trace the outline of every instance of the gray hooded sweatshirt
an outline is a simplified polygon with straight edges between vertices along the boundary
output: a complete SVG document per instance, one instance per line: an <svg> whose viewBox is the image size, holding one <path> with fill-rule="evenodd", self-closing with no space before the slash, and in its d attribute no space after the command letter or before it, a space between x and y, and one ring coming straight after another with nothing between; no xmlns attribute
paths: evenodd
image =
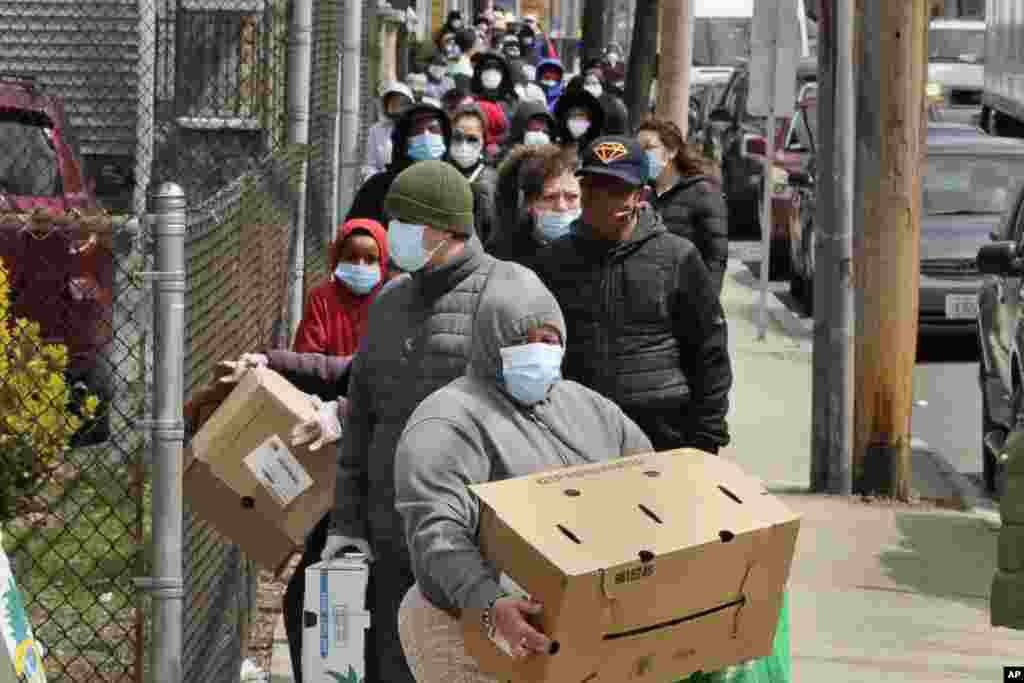
<svg viewBox="0 0 1024 683"><path fill-rule="evenodd" d="M556 381L544 401L531 407L513 400L500 383L501 348L526 343L526 331L545 322L558 330L565 341L565 321L555 298L531 270L517 265L495 274L476 318L468 373L435 392L418 406L403 431L396 454L396 506L403 519L413 568L420 589L431 603L457 618L463 609L486 607L499 593L498 576L481 555L476 540L480 514L479 503L468 487L473 484L505 479L556 468L601 461L653 450L649 439L613 402L573 381Z"/></svg>

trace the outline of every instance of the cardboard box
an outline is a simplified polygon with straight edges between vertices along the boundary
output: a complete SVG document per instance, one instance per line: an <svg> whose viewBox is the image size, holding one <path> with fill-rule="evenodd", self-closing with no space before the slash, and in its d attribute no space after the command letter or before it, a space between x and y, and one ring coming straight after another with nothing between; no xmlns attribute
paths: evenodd
<svg viewBox="0 0 1024 683"><path fill-rule="evenodd" d="M305 570L305 595L302 648L303 678L311 683L361 683L365 678L365 632L370 626L370 615L365 608L365 596L368 579L368 567L365 556L360 554L350 554L312 565Z"/></svg>
<svg viewBox="0 0 1024 683"><path fill-rule="evenodd" d="M262 368L249 370L193 438L188 450L184 482L184 497L193 512L240 546L249 558L266 568L278 571L303 543L306 535L332 506L336 471L334 449L326 448L316 452L290 445L290 433L296 424L316 417L316 411L308 397L275 372Z"/></svg>
<svg viewBox="0 0 1024 683"><path fill-rule="evenodd" d="M761 482L725 459L693 450L678 450L553 471L471 487L483 504L479 536L484 556L504 575L545 607L535 624L559 645L554 654L514 660L502 654L481 632L480 610L467 610L462 617L467 651L479 661L482 670L508 681L613 683L636 680L663 683L681 679L697 670L716 671L743 660L770 655L799 526L799 518L765 490Z"/></svg>

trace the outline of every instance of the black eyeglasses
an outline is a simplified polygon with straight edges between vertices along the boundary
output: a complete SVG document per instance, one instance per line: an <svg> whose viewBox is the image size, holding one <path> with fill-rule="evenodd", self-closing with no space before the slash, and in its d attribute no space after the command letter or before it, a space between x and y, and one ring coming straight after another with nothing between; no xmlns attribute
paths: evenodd
<svg viewBox="0 0 1024 683"><path fill-rule="evenodd" d="M480 137L473 135L467 135L459 131L454 131L452 135L452 142L467 142L471 144L479 144L483 141Z"/></svg>

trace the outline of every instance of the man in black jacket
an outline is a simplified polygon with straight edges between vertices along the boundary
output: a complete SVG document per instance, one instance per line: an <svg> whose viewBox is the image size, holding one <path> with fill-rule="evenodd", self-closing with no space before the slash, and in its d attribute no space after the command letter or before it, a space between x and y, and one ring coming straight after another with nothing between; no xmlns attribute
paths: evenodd
<svg viewBox="0 0 1024 683"><path fill-rule="evenodd" d="M579 382L614 400L643 429L658 450L693 446L714 454L730 441L726 420L732 377L724 315L701 255L690 241L667 232L658 214L640 201L648 174L645 153L635 138L607 135L592 142L583 153L581 166L582 214L569 235L550 244L538 254L535 269L556 296L566 316L569 340L563 367L565 377Z"/></svg>

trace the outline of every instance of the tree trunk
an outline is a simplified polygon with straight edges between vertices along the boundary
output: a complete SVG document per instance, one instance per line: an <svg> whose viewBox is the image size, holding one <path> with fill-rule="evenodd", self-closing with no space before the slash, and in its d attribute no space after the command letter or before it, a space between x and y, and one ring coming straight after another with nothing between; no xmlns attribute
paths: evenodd
<svg viewBox="0 0 1024 683"><path fill-rule="evenodd" d="M604 48L605 26L608 0L588 0L583 8L582 25L583 51L580 61L584 62L588 59L601 56Z"/></svg>
<svg viewBox="0 0 1024 683"><path fill-rule="evenodd" d="M650 98L651 88L655 75L655 66L657 54L657 41L651 38L658 35L659 13L659 0L637 0L634 17L633 33L627 73L625 98L630 114L630 126L634 130L650 111Z"/></svg>

